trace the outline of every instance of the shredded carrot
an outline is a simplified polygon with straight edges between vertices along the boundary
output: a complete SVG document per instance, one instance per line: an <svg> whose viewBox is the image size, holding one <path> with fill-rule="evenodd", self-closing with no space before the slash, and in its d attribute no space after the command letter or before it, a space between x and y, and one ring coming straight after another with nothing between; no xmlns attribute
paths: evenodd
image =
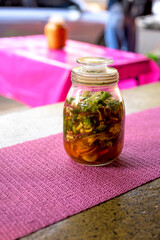
<svg viewBox="0 0 160 240"><path fill-rule="evenodd" d="M99 153L99 156L101 156L105 154L109 151L109 148L107 148L105 149Z"/></svg>

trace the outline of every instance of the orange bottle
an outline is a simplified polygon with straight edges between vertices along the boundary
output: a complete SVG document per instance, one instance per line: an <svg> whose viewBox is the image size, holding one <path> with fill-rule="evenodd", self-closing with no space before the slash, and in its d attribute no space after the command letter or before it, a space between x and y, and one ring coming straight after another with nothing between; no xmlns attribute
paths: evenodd
<svg viewBox="0 0 160 240"><path fill-rule="evenodd" d="M64 47L65 46L65 42L67 37L67 32L65 24L63 20L62 19L58 20L51 18L45 26L44 31L45 34L47 39L49 49L59 49Z"/></svg>

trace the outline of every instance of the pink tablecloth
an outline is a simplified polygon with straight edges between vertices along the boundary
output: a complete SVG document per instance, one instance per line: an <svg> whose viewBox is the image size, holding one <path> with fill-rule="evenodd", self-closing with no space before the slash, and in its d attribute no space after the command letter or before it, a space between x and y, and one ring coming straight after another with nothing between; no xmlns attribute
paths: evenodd
<svg viewBox="0 0 160 240"><path fill-rule="evenodd" d="M140 84L155 82L159 80L160 71L157 65L142 55L108 48L80 42L69 40L67 41L66 46L63 50L53 50L55 51L48 50L46 40L44 36L30 36L26 37L2 38L0 40L0 94L13 98L33 107L53 103L64 101L71 84L70 77L71 70L76 64L76 58L84 56L102 56L111 58L115 61L113 66L118 69L120 77L119 85L121 89L133 87L137 85L137 81Z"/></svg>

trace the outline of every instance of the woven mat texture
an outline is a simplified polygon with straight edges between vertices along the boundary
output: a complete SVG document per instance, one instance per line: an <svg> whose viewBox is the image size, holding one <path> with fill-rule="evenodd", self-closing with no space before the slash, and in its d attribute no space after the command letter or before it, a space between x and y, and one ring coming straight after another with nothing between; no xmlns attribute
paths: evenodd
<svg viewBox="0 0 160 240"><path fill-rule="evenodd" d="M15 239L26 235L30 233L80 212L115 197L139 186L147 182L160 177L160 108L156 108L127 116L126 121L125 144L123 151L119 158L119 160L106 167L87 167L76 163L67 156L64 150L63 145L62 134L54 135L36 140L26 142L9 147L4 148L0 150L0 239L3 240Z"/></svg>

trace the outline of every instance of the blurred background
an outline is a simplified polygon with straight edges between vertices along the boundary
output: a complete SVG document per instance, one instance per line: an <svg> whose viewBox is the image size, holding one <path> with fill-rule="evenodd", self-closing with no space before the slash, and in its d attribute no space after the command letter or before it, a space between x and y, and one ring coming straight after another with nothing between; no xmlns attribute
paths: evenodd
<svg viewBox="0 0 160 240"><path fill-rule="evenodd" d="M105 26L107 25L108 17L108 10L107 12L108 0L36 0L0 0L0 37L19 36L43 34L44 30L44 26L48 20L52 16L60 16L64 18L67 25L68 33L68 38L73 40L77 40L100 45L105 45L104 36ZM160 0L152 0L152 15L139 17L136 20L136 51L140 53L154 52L158 50L160 42Z"/></svg>
<svg viewBox="0 0 160 240"><path fill-rule="evenodd" d="M52 16L58 16L62 17L65 21L67 26L69 39L83 41L91 43L100 44L104 44L103 38L104 36L104 27L107 20L106 3L104 0L98 1L89 1L75 0L71 1L65 0L0 0L0 37L17 36L43 34L44 30L44 26L48 20Z"/></svg>

